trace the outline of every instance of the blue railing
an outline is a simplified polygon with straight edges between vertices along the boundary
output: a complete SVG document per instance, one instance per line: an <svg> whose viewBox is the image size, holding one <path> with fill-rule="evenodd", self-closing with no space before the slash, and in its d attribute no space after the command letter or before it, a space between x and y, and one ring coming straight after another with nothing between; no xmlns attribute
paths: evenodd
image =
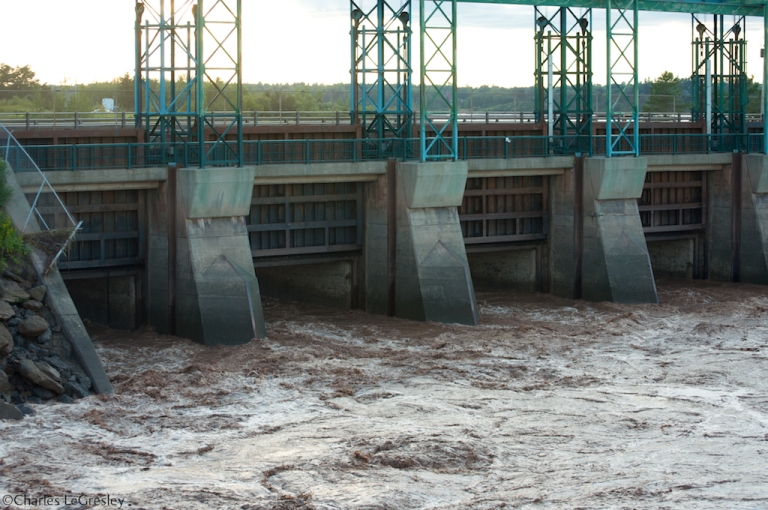
<svg viewBox="0 0 768 510"><path fill-rule="evenodd" d="M132 169L158 167L175 161L189 168L198 165L198 144L171 144L163 146L150 143L123 143L119 144L30 145L24 147L43 171L63 171L109 169ZM243 147L243 165L330 163L376 161L396 158L403 160L417 160L419 156L419 139L334 139L330 140L275 140L245 141ZM464 160L563 156L579 153L586 155L600 155L605 153L604 138L594 137L591 144L588 137L568 136L537 136L459 137L458 158ZM650 134L641 135L641 155L703 154L738 151L763 153L763 134L757 133L745 135ZM222 166L236 164L235 156L225 147L206 144L205 150L214 152L212 159ZM24 153L19 147L11 147L8 152L9 163L18 171L27 171Z"/></svg>

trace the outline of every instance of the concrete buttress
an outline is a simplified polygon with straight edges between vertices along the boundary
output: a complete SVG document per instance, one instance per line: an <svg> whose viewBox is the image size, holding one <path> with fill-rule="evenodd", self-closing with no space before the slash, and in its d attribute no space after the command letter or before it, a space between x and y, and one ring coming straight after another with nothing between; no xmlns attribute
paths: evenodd
<svg viewBox="0 0 768 510"><path fill-rule="evenodd" d="M768 156L760 154L744 155L746 170L742 177L742 184L740 254L740 281L759 284L768 284Z"/></svg>
<svg viewBox="0 0 768 510"><path fill-rule="evenodd" d="M476 325L478 321L478 311L457 208L462 203L468 172L467 163L455 162L440 163L399 163L397 175L397 240L396 313L398 317L419 320Z"/></svg>
<svg viewBox="0 0 768 510"><path fill-rule="evenodd" d="M245 218L250 210L254 176L253 168L217 168L212 170L182 169L178 171L176 218L177 255L176 260L176 334L206 345L226 344L233 345L246 343L255 338L264 338L266 334L258 282L255 274ZM154 317L158 325L163 326L164 306L168 306L167 287L163 289L163 269L167 269L167 263L163 264L163 255L167 253L167 228L164 240L162 225L152 217L153 226L157 227L150 240L150 275L155 268L156 277L150 277L150 317Z"/></svg>
<svg viewBox="0 0 768 510"><path fill-rule="evenodd" d="M583 298L592 301L611 301L625 303L658 303L658 299L653 272L639 213L637 199L641 196L647 168L647 160L643 158L586 158L584 172L584 247L583 270Z"/></svg>

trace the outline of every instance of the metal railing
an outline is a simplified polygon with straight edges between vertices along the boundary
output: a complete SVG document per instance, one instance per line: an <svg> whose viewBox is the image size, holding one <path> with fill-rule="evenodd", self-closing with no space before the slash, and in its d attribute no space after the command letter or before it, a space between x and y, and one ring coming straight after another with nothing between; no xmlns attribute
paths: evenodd
<svg viewBox="0 0 768 510"><path fill-rule="evenodd" d="M11 130L55 129L136 128L136 114L125 112L22 112L20 113L0 113L0 122ZM245 126L272 125L349 125L352 121L350 111L247 111L243 114L243 122ZM462 124L485 123L536 123L536 114L532 112L510 112L481 111L477 112L459 112L457 121ZM692 122L691 113L672 112L642 112L639 117L640 122ZM435 122L446 122L449 118L449 112L430 113L430 117ZM762 114L747 114L747 123L763 122ZM226 112L212 112L223 123L232 121L232 117L226 117ZM605 113L598 112L593 114L593 122L605 122ZM413 114L418 120L418 111Z"/></svg>
<svg viewBox="0 0 768 510"><path fill-rule="evenodd" d="M177 162L186 167L198 166L198 144L179 144L162 146L149 143L123 143L118 144L43 145L11 146L7 148L7 159L16 171L36 171L35 167L28 164L28 153L42 171L63 171L109 169L132 169L164 166L171 162ZM337 163L346 162L381 161L391 157L403 160L419 160L419 139L384 139L312 140L274 140L246 141L243 145L243 165ZM565 156L580 153L586 155L600 155L605 153L605 139L594 136L590 147L588 137L566 136L535 136L503 137L460 137L457 153L460 160ZM739 151L750 153L763 151L763 134L758 133L746 135L649 134L641 135L641 155L702 154ZM221 148L221 154L214 154L214 159L221 165L236 164L231 153ZM215 146L212 142L206 145L206 152Z"/></svg>

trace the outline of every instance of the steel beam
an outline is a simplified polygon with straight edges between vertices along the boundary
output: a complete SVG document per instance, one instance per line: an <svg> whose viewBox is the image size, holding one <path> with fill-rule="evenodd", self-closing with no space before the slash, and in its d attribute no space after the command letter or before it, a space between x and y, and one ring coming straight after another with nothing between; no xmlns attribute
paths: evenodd
<svg viewBox="0 0 768 510"><path fill-rule="evenodd" d="M669 0L637 0L638 10L645 11L671 12L688 13L695 12L699 13L763 17L765 1L761 0L685 0L681 1ZM551 6L577 8L605 8L605 2L601 0L457 0L463 3L519 5ZM634 0L621 0L615 7L631 8Z"/></svg>
<svg viewBox="0 0 768 510"><path fill-rule="evenodd" d="M638 61L638 0L633 0L628 8L625 2L620 3L615 0L607 0L606 13L607 44L606 139L606 157L625 155L638 156L640 147L639 138L638 106L639 102Z"/></svg>
<svg viewBox="0 0 768 510"><path fill-rule="evenodd" d="M420 0L420 50L421 54L420 73L420 145L421 161L458 160L457 71L457 0ZM435 119L435 114L448 115L448 120L441 123Z"/></svg>
<svg viewBox="0 0 768 510"><path fill-rule="evenodd" d="M353 124L362 124L364 137L377 139L392 138L408 138L412 136L413 112L411 31L411 0L405 0L400 7L393 6L391 0L351 0L352 85L351 96L351 119Z"/></svg>
<svg viewBox="0 0 768 510"><path fill-rule="evenodd" d="M135 29L136 53L135 87L136 93L135 108L137 127L145 129L145 138L162 163L176 162L199 166L242 166L242 0L137 0Z"/></svg>

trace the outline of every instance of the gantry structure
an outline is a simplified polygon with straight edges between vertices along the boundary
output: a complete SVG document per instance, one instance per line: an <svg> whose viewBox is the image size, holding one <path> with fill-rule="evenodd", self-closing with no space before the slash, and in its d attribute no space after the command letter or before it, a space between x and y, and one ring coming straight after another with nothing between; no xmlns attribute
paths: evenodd
<svg viewBox="0 0 768 510"><path fill-rule="evenodd" d="M135 4L135 108L137 127L145 129L145 141L156 147L158 162L176 161L175 153L181 143L195 148L184 165L210 166L242 166L242 6L240 0L137 0Z"/></svg>
<svg viewBox="0 0 768 510"><path fill-rule="evenodd" d="M536 119L546 121L553 152L590 154L594 136L593 122L592 9L606 10L606 99L605 156L639 156L638 11L684 12L692 14L692 112L695 120L705 120L711 134L746 133L745 111L747 99L745 16L762 17L768 36L768 2L761 0L418 0L418 22L414 21L413 8L417 0L350 0L350 122L361 125L363 136L382 146L389 139L411 139L418 125L418 152L422 162L458 159L457 3L534 5ZM242 165L242 0L136 0L136 102L137 126L145 130L146 141L157 145L157 158L172 160L176 145L182 143L196 147L186 164L200 167ZM418 37L420 46L419 65L415 70L412 48L414 37ZM418 119L414 103L414 77L419 80ZM768 83L768 64L764 58L763 83ZM700 15L713 15L711 26L701 21ZM768 94L763 94L763 111L768 111ZM727 25L725 16L737 16L737 22ZM543 6L555 7L554 14L546 15ZM768 147L768 130L764 130L764 147Z"/></svg>

